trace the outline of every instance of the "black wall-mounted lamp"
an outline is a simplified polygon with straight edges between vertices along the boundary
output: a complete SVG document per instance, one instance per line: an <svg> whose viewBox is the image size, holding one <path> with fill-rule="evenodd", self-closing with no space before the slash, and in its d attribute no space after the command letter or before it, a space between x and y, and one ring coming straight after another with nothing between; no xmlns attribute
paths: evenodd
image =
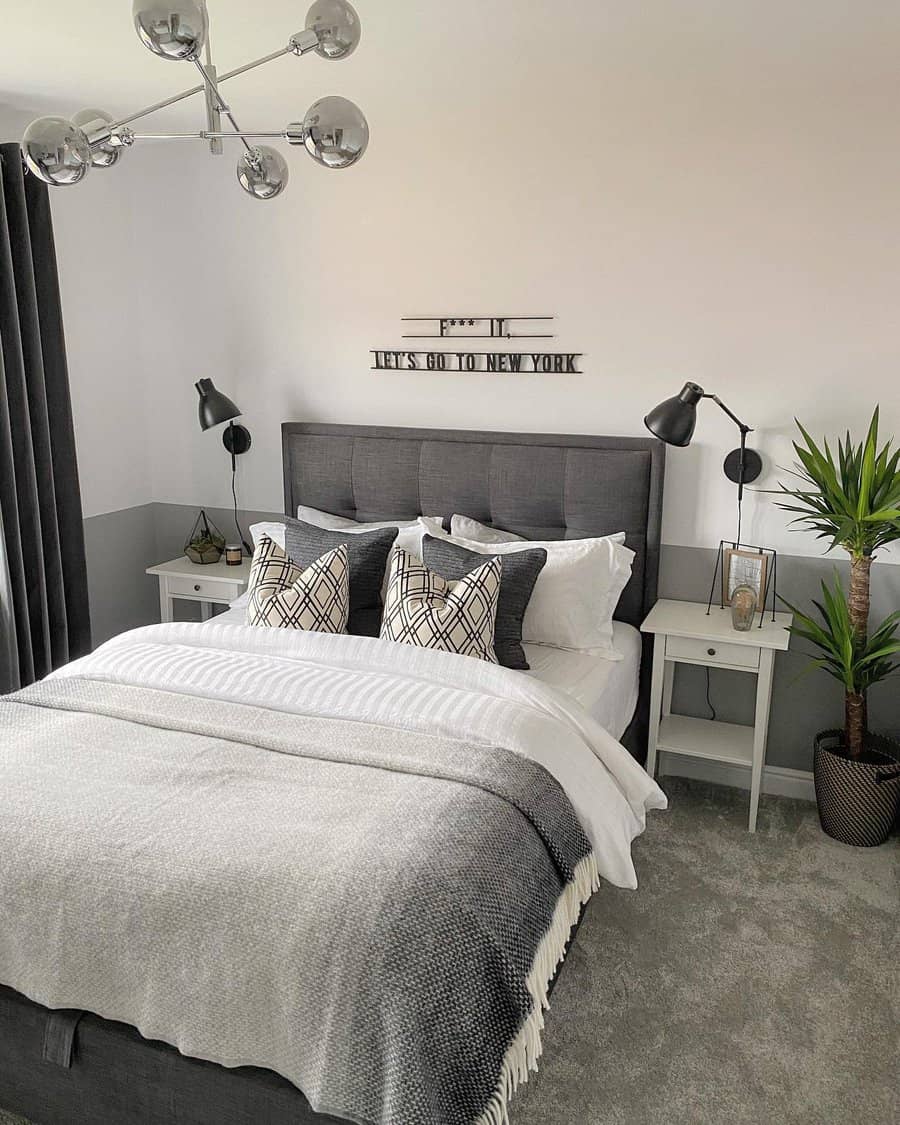
<svg viewBox="0 0 900 1125"><path fill-rule="evenodd" d="M740 420L716 395L706 393L697 383L687 382L678 395L665 400L658 405L645 417L644 422L651 433L668 444L680 447L688 446L692 439L696 423L697 403L705 398L711 399L730 417L740 430L740 448L731 451L726 457L723 466L726 477L738 485L738 519L737 542L740 542L741 526L741 508L744 484L754 482L762 473L762 461L759 453L746 447L746 435L753 430Z"/></svg>
<svg viewBox="0 0 900 1125"><path fill-rule="evenodd" d="M251 445L251 434L242 424L235 425L233 419L241 416L241 412L233 401L216 389L211 379L203 378L195 384L199 397L199 420L201 429L205 431L217 425L228 423L222 435L223 444L231 456L232 474L231 484L234 508L234 521L243 549L248 556L252 555L252 549L245 539L238 520L238 508L235 477L236 473L236 457L248 451Z"/></svg>

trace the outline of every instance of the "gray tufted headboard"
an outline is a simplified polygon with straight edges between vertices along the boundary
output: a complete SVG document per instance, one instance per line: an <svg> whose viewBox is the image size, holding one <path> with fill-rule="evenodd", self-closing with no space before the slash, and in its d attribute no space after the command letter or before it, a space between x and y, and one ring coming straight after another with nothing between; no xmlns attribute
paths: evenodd
<svg viewBox="0 0 900 1125"><path fill-rule="evenodd" d="M293 516L299 503L363 521L459 513L533 539L583 538L625 531L627 545L636 552L632 577L621 600L615 617L638 627L656 599L659 559L665 446L654 439L581 435L529 434L296 423L282 424L285 511ZM639 712L646 711L646 682L649 666L645 656Z"/></svg>

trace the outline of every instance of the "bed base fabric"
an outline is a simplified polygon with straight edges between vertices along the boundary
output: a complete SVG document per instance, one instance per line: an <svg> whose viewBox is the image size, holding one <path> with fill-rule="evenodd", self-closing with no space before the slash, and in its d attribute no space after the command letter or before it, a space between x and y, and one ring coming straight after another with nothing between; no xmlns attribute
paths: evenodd
<svg viewBox="0 0 900 1125"><path fill-rule="evenodd" d="M42 1125L242 1125L347 1125L339 1119L314 1113L303 1095L288 1081L268 1070L250 1067L230 1069L185 1056L164 1043L144 1039L134 1028L89 1014L80 1015L75 1030L70 1067L44 1058L44 1045L53 1012L0 985L0 1106Z"/></svg>
<svg viewBox="0 0 900 1125"><path fill-rule="evenodd" d="M227 1068L183 1055L166 1043L144 1039L133 1027L83 1012L55 1013L0 984L0 1107L40 1125L295 1125L349 1125L345 1120L314 1112L301 1091L272 1071L254 1067ZM71 1032L68 1052L46 1048L53 1024ZM571 947L590 903L573 926L569 942ZM551 996L564 963L559 966L547 992Z"/></svg>

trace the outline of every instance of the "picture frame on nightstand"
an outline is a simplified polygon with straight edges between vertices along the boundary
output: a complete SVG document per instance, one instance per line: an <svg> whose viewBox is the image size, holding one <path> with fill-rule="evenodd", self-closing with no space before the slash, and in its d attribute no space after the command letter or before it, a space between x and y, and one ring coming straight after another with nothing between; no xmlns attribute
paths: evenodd
<svg viewBox="0 0 900 1125"><path fill-rule="evenodd" d="M720 540L707 605L707 615L712 611L717 583L720 591L719 609L730 606L733 593L740 585L749 585L757 591L758 628L762 628L764 618L770 610L772 622L776 621L777 579L777 552L773 549L736 541Z"/></svg>
<svg viewBox="0 0 900 1125"><path fill-rule="evenodd" d="M749 586L756 591L758 606L762 604L762 597L768 587L768 556L761 550L750 550L726 546L723 551L722 572L722 594L721 599L723 606L731 604L733 593L739 585Z"/></svg>

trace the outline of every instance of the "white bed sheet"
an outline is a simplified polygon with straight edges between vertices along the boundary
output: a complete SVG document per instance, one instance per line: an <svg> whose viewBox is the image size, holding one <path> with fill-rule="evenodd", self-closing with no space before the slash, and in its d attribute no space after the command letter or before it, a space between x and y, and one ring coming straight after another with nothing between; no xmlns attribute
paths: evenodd
<svg viewBox="0 0 900 1125"><path fill-rule="evenodd" d="M522 645L531 670L528 674L572 697L618 741L625 733L637 707L642 643L640 632L630 625L615 620L613 646L622 658L618 660L611 660L600 655L529 644Z"/></svg>
<svg viewBox="0 0 900 1125"><path fill-rule="evenodd" d="M529 675L573 698L594 719L617 740L623 736L633 716L637 704L642 643L639 631L632 626L615 621L613 646L622 658L611 660L599 655L530 644L523 645L530 668ZM245 625L246 604L248 599L246 594L234 602L228 610L211 619L217 624Z"/></svg>

